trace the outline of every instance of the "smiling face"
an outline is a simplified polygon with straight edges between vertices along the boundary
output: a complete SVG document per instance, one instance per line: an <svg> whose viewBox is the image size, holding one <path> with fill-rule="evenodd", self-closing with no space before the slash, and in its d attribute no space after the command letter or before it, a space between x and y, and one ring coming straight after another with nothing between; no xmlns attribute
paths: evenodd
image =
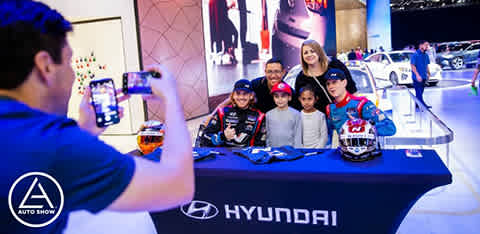
<svg viewBox="0 0 480 234"><path fill-rule="evenodd" d="M313 112L316 110L314 106L316 102L318 99L314 94L313 92L309 90L306 90L302 92L299 97L299 101L300 101L303 108L304 112L309 113Z"/></svg>
<svg viewBox="0 0 480 234"><path fill-rule="evenodd" d="M314 65L319 63L319 56L316 52L312 46L308 45L304 45L302 48L302 58L305 63L309 66Z"/></svg>
<svg viewBox="0 0 480 234"><path fill-rule="evenodd" d="M254 97L252 92L248 92L243 90L237 90L233 92L232 97L234 102L237 107L241 109L245 109L248 108L251 101Z"/></svg>
<svg viewBox="0 0 480 234"><path fill-rule="evenodd" d="M347 82L346 79L341 80L331 79L330 79L326 81L326 83L327 89L330 95L335 98L336 101L341 101L345 95L347 91L346 90L346 86Z"/></svg>
<svg viewBox="0 0 480 234"><path fill-rule="evenodd" d="M282 92L275 92L271 95L273 95L274 101L278 108L280 109L284 109L288 107L288 103L291 99L291 97L288 93Z"/></svg>
<svg viewBox="0 0 480 234"><path fill-rule="evenodd" d="M280 63L270 63L266 65L265 70L266 78L268 83L268 87L270 88L281 81L283 76L285 73L285 71Z"/></svg>

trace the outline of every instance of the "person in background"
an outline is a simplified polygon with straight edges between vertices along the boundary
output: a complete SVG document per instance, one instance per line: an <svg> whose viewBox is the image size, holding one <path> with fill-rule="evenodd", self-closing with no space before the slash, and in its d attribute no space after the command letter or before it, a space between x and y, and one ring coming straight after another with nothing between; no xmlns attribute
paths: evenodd
<svg viewBox="0 0 480 234"><path fill-rule="evenodd" d="M430 77L430 72L428 66L429 62L430 64L429 56L425 53L429 46L428 42L424 40L419 42L419 48L412 56L410 60L411 67L412 71L412 75L413 85L414 86L417 99L428 108L432 107L426 104L423 98L423 93L427 82Z"/></svg>
<svg viewBox="0 0 480 234"><path fill-rule="evenodd" d="M478 94L478 90L475 85L476 80L478 76L480 69L480 52L477 57L477 62L475 70L473 76L472 75L471 85L473 88L473 90L477 90L477 96Z"/></svg>
<svg viewBox="0 0 480 234"><path fill-rule="evenodd" d="M69 119L66 115L75 75L71 63L73 51L68 42L67 33L72 32L72 25L59 13L43 3L29 0L0 1L0 50L2 50L0 76L0 146L2 150L2 159L5 166L0 172L2 180L0 189L1 213L0 225L3 233L60 233L65 229L71 211L84 210L95 213L105 210L130 212L167 210L189 202L193 198L194 188L193 160L190 135L187 129L174 78L167 70L158 65L152 66L146 70L161 73L161 78L151 80L153 95L149 99L162 99L165 112L165 137L161 162L155 162L123 154L98 139L98 135L106 129L96 127L95 112L90 100L90 90L87 88L79 107L79 121ZM53 222L43 227L33 228L24 225L14 218L7 205L8 194L16 180L30 172L44 172L57 181L63 191L64 199L62 210ZM129 96L119 96L119 102L127 100Z"/></svg>
<svg viewBox="0 0 480 234"><path fill-rule="evenodd" d="M337 59L341 61L342 63L346 63L348 60L348 58L347 53L346 53L342 51L337 55Z"/></svg>
<svg viewBox="0 0 480 234"><path fill-rule="evenodd" d="M267 146L270 147L278 147L286 145L292 146L296 148L302 148L302 125L300 112L288 106L288 102L292 100L292 90L290 86L284 82L280 82L273 86L271 92L277 107L271 110L266 113Z"/></svg>
<svg viewBox="0 0 480 234"><path fill-rule="evenodd" d="M336 68L342 70L346 75L348 82L347 90L351 93L355 93L357 91L355 83L352 78L350 73L344 64L334 57L330 58L326 55L319 43L313 40L307 40L302 43L300 50L301 52L300 56L302 67L302 71L297 76L295 83L295 90L298 91L304 86L309 85L312 87L319 98L314 107L321 112L325 113L327 105L333 102L333 98L328 93L326 87L326 80L324 76L329 69ZM298 99L298 94L295 94L292 107L298 110L303 109Z"/></svg>
<svg viewBox="0 0 480 234"><path fill-rule="evenodd" d="M353 48L352 48L350 52L349 52L347 56L349 61L356 60L356 54Z"/></svg>
<svg viewBox="0 0 480 234"><path fill-rule="evenodd" d="M255 100L255 96L250 81L243 79L235 83L233 91L230 96L231 105L226 106L222 108L218 108L214 115L210 119L201 136L201 146L212 147L236 147L259 146L265 146L266 137L265 126L265 114L253 107Z"/></svg>
<svg viewBox="0 0 480 234"><path fill-rule="evenodd" d="M325 148L327 141L328 137L328 133L325 115L324 113L319 111L315 108L315 104L319 97L315 93L314 88L308 85L303 87L299 90L299 99L301 104L303 108L301 112L303 129L302 140L303 138L303 148Z"/></svg>
<svg viewBox="0 0 480 234"><path fill-rule="evenodd" d="M355 52L356 58L356 60L361 60L363 59L363 55L362 51L360 47L357 47Z"/></svg>

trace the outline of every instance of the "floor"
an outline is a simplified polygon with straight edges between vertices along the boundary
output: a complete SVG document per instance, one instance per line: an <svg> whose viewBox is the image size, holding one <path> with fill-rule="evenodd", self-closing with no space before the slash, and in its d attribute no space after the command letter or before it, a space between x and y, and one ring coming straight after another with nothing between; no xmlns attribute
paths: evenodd
<svg viewBox="0 0 480 234"><path fill-rule="evenodd" d="M468 83L473 72L472 68L461 71L444 71L444 80L436 87L427 88L424 95L427 103L433 106L432 112L440 118L455 133L454 140L450 145L450 155L447 159L443 151L439 146L438 151L453 175L453 184L430 191L417 202L399 227L398 234L450 234L454 233L469 234L480 233L480 174L475 172L480 170L480 159L476 145L480 138L480 119L478 115L480 111L480 96L473 96L469 94L470 90ZM152 223L147 213L135 213L131 214L110 212L102 212L96 215L92 215L86 212L77 212L72 214L65 234L80 233L132 233L141 234L156 233ZM103 136L103 140L123 152L127 152L135 148L135 136ZM199 124L203 121L204 117L189 121L188 126L194 139ZM369 225L374 225L374 221Z"/></svg>

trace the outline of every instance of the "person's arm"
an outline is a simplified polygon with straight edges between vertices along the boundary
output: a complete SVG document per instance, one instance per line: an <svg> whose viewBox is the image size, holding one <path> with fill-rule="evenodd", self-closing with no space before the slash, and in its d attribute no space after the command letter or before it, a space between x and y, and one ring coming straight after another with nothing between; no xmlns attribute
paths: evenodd
<svg viewBox="0 0 480 234"><path fill-rule="evenodd" d="M320 144L322 147L323 148L325 147L328 139L328 129L326 120L325 116L326 115L321 112L318 113L319 118L320 130L320 138L319 140Z"/></svg>
<svg viewBox="0 0 480 234"><path fill-rule="evenodd" d="M135 171L132 179L127 187L123 192L108 208L109 210L124 211L157 211L172 208L188 202L192 200L194 193L194 180L192 147L191 138L187 128L182 107L178 95L174 77L162 67L158 65L149 68L148 71L155 71L161 73L161 78L157 79L151 79L152 90L154 95L161 98L165 107L165 136L161 161L158 163L151 162L140 158L135 158Z"/></svg>
<svg viewBox="0 0 480 234"><path fill-rule="evenodd" d="M303 136L303 128L301 114L298 112L296 112L295 125L294 134L294 147L297 148L303 148L303 142L302 144Z"/></svg>
<svg viewBox="0 0 480 234"><path fill-rule="evenodd" d="M362 118L369 121L373 121L377 130L377 134L380 136L391 136L395 134L396 132L396 127L392 120L391 120L379 109L370 101L369 101L363 106L362 111Z"/></svg>
<svg viewBox="0 0 480 234"><path fill-rule="evenodd" d="M431 75L429 68L430 60L428 55L427 57L427 67L426 65L427 71L427 80L429 80Z"/></svg>
<svg viewBox="0 0 480 234"><path fill-rule="evenodd" d="M272 122L268 119L271 117L272 111L271 113L270 111L265 114L265 121L264 119L266 130L266 145L267 147L271 147L271 130L270 122Z"/></svg>
<svg viewBox="0 0 480 234"><path fill-rule="evenodd" d="M207 126L210 121L215 114L217 110L225 107L232 104L231 99L230 101L230 97L227 97L226 99L219 104L217 106L213 112L209 115L207 117L204 122L204 125Z"/></svg>
<svg viewBox="0 0 480 234"><path fill-rule="evenodd" d="M202 141L202 146L214 147L223 146L225 139L226 141L225 134L221 132L221 117L219 113L221 109L217 109L217 110L214 114L210 119L203 132Z"/></svg>
<svg viewBox="0 0 480 234"><path fill-rule="evenodd" d="M256 126L260 128L258 132L255 136L254 142L254 146L266 146L266 141L267 135L266 137L267 132L266 125L266 121L265 114L262 113L263 117L260 116L258 121L261 121L260 126Z"/></svg>

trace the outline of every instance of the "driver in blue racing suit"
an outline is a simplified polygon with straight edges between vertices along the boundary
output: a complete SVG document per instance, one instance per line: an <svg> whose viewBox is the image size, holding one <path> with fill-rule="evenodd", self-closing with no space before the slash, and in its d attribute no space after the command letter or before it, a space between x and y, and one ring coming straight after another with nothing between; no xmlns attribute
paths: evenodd
<svg viewBox="0 0 480 234"><path fill-rule="evenodd" d="M325 76L327 80L326 84L329 94L335 98L335 103L326 106L327 122L329 130L329 135L331 138L333 130L336 130L338 135L344 123L349 119L360 118L370 122L376 127L378 136L390 136L396 134L396 128L392 120L391 120L369 100L364 97L358 97L351 94L346 90L346 86L347 82L345 74L340 69L329 69Z"/></svg>

